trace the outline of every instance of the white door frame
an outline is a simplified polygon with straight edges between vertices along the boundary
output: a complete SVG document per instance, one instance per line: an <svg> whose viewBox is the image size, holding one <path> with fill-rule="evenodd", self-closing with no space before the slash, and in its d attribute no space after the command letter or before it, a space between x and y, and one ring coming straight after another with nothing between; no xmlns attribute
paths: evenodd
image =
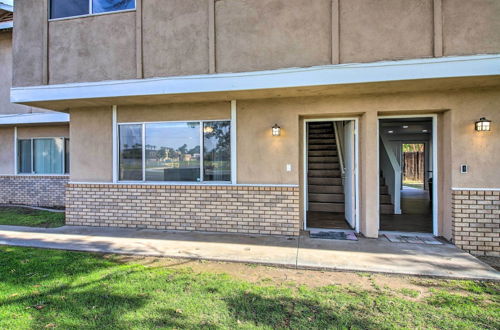
<svg viewBox="0 0 500 330"><path fill-rule="evenodd" d="M432 155L433 191L433 236L439 236L438 223L438 213L439 207L438 203L439 199L438 182L439 182L438 163L438 147L439 149L438 141L437 122L438 114L419 114L417 115L398 115L382 116L378 116L377 125L377 136L380 137L380 119L394 119L417 118L432 118ZM380 162L379 155L380 141L378 141L377 146L377 167L378 169L377 174L380 170ZM379 229L380 227L380 217L379 219ZM377 177L377 181L380 179Z"/></svg>
<svg viewBox="0 0 500 330"><path fill-rule="evenodd" d="M333 121L331 122L342 121L354 121L354 162L355 184L355 226L354 230L359 234L360 223L359 200L359 165L359 118L355 117L335 117L333 118L328 118L306 119L303 120L303 184L303 204L304 230L308 230L307 222L308 200L308 136L307 123L314 122Z"/></svg>

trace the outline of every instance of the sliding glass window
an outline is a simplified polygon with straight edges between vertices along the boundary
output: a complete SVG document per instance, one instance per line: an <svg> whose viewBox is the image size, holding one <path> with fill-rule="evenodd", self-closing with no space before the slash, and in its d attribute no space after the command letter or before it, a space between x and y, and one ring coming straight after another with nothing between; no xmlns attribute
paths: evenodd
<svg viewBox="0 0 500 330"><path fill-rule="evenodd" d="M231 181L231 156L230 121L197 121L193 122L174 122L131 124L119 124L119 156L120 162L119 177L121 181L190 182L216 181L223 182Z"/></svg>
<svg viewBox="0 0 500 330"><path fill-rule="evenodd" d="M132 10L136 8L136 0L50 0L50 19L73 17L110 12L114 12L128 10Z"/></svg>
<svg viewBox="0 0 500 330"><path fill-rule="evenodd" d="M61 138L36 138L32 139L24 139L18 140L17 160L18 160L17 172L20 174L62 174L66 173L66 163L69 163L68 143L69 139Z"/></svg>

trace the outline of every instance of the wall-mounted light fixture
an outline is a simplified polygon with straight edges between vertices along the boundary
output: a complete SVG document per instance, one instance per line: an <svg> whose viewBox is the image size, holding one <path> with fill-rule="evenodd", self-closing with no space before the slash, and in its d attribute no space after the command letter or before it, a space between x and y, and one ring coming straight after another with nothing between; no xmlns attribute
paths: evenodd
<svg viewBox="0 0 500 330"><path fill-rule="evenodd" d="M486 119L484 116L477 121L475 123L475 130L478 131L490 131L491 129L491 121Z"/></svg>
<svg viewBox="0 0 500 330"><path fill-rule="evenodd" d="M276 123L272 128L272 136L280 136L281 134L281 130L280 125L279 127Z"/></svg>

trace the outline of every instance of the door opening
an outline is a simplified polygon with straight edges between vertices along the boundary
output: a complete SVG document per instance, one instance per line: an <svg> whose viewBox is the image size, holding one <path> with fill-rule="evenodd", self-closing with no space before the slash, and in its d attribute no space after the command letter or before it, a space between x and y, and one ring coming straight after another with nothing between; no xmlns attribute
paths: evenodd
<svg viewBox="0 0 500 330"><path fill-rule="evenodd" d="M391 231L425 233L434 233L433 184L433 172L435 161L433 151L434 147L434 126L432 117L419 117L415 118L399 118L381 119L379 125L380 139L379 144L380 188L380 231Z"/></svg>
<svg viewBox="0 0 500 330"><path fill-rule="evenodd" d="M356 155L356 120L311 120L305 122L305 191L305 229L330 229L351 230L357 228L357 221L356 208L357 204L356 193L357 180L356 175L357 160Z"/></svg>

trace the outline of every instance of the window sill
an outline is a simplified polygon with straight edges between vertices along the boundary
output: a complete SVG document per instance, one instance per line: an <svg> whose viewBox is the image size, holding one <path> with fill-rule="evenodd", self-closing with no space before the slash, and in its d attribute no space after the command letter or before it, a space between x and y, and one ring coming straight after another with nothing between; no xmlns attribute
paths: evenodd
<svg viewBox="0 0 500 330"><path fill-rule="evenodd" d="M56 18L52 18L48 19L49 22L53 22L70 20L77 19L86 18L90 17L107 15L125 13L134 12L137 10L135 9L129 9L127 10L115 11L92 14L88 14L75 16Z"/></svg>

